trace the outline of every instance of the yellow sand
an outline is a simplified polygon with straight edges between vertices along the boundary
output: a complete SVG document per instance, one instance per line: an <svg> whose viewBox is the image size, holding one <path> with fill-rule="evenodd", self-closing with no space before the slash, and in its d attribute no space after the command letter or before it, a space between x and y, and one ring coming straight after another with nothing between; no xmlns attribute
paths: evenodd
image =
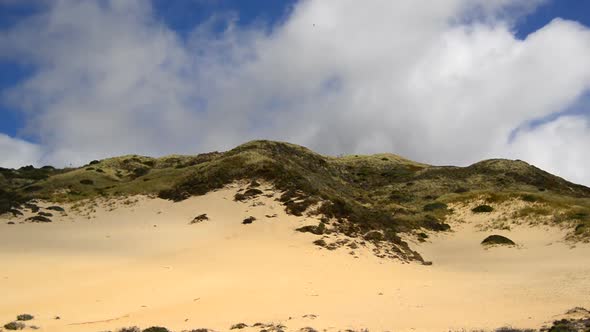
<svg viewBox="0 0 590 332"><path fill-rule="evenodd" d="M204 327L226 332L235 323L282 323L289 332L306 326L332 331L367 328L372 331L444 331L464 329L494 328L507 325L518 327L538 327L574 306L590 306L590 245L579 245L574 249L560 241L565 236L561 230L520 226L509 231L479 232L475 224L482 221L458 210L465 223L453 225L453 233L432 235L428 243L414 245L434 265L406 264L374 257L367 248L356 250L357 258L349 254L350 249L326 250L311 244L319 236L293 231L297 227L318 221L286 215L279 203L272 198L263 197L247 203L233 202L233 196L238 188L234 186L178 203L142 197L112 206L100 204L89 211L54 217L54 223L6 225L7 215L0 222L0 321L3 325L22 313L34 314L36 318L26 324L39 326L42 331L114 331L123 326L137 325L143 328L155 325L165 326L176 331ZM491 233L507 235L519 244L519 248L481 248L480 241ZM193 225L188 224L195 216L205 212L211 220ZM258 218L251 225L242 225L242 220L250 215ZM277 213L277 218L264 217ZM252 328L243 331L260 331Z"/></svg>

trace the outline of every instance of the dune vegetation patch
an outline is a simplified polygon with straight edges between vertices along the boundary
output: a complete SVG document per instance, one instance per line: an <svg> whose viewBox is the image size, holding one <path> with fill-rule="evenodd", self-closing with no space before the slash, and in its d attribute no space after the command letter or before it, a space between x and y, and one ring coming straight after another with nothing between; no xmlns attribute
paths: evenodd
<svg viewBox="0 0 590 332"><path fill-rule="evenodd" d="M132 195L145 195L175 201L180 201L218 189L237 181L248 181L248 187L233 198L245 202L267 194L259 187L262 182L267 183L280 193L279 201L289 215L303 216L313 213L326 220L335 220L339 224L331 228L333 232L360 239L368 232L378 230L384 235L383 241L398 247L404 256L421 261L420 256L396 235L404 233L419 239L416 230L422 229L437 232L450 230L450 225L445 219L455 213L449 204L469 202L484 196L486 200L474 212L479 214L494 213L490 208L506 201L516 199L524 203L539 205L519 212L523 215L544 215L556 222L572 228L573 239L582 240L590 238L588 215L590 210L590 188L568 182L521 161L498 159L485 160L466 167L436 166L415 162L393 154L353 155L334 157L320 155L306 148L288 143L268 141L252 141L225 152L213 152L190 156L173 155L160 158L131 155L99 160L75 169L35 168L31 166L16 170L0 169L0 214L21 211L27 202L37 199L53 202L73 203L98 198L123 198Z"/></svg>
<svg viewBox="0 0 590 332"><path fill-rule="evenodd" d="M491 235L487 237L481 242L482 245L487 246L501 245L502 246L511 246L516 245L516 243L510 239L504 236L500 235Z"/></svg>
<svg viewBox="0 0 590 332"><path fill-rule="evenodd" d="M471 210L474 213L488 213L494 211L494 209L493 207L489 205L483 204L484 205L479 205Z"/></svg>

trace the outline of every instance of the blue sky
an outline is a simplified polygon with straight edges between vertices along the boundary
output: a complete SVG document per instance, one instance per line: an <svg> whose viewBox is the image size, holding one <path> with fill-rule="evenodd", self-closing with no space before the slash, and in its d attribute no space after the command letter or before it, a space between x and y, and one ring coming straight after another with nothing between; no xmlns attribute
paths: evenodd
<svg viewBox="0 0 590 332"><path fill-rule="evenodd" d="M590 172L585 170L584 150L590 143L588 112L590 87L590 2L583 0L444 0L428 3L339 0L278 1L274 0L90 1L0 0L0 154L6 155L0 166L17 166L25 163L62 165L127 153L157 155L227 149L250 139L266 138L291 141L327 154L393 152L427 163L465 165L489 157L520 158L573 180L590 184ZM475 18L463 17L473 5L482 10ZM459 18L460 26L447 24Z"/></svg>

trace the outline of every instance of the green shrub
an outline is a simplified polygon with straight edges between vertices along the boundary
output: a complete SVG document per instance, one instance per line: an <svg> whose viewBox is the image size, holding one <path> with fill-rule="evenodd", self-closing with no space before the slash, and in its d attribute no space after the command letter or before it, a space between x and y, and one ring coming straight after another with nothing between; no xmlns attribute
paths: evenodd
<svg viewBox="0 0 590 332"><path fill-rule="evenodd" d="M480 243L483 245L515 245L515 242L508 238L500 235L491 235L487 237Z"/></svg>
<svg viewBox="0 0 590 332"><path fill-rule="evenodd" d="M383 234L381 232L377 231L369 231L371 232L367 232L363 237L365 240L370 241L374 241L372 242L378 241L382 241L384 238Z"/></svg>
<svg viewBox="0 0 590 332"><path fill-rule="evenodd" d="M521 200L528 202L537 202L539 200L538 196L537 196L530 194L525 194L525 195L520 196Z"/></svg>
<svg viewBox="0 0 590 332"><path fill-rule="evenodd" d="M18 315L17 318L18 321L28 321L34 319L34 316L29 314L20 314L22 315Z"/></svg>
<svg viewBox="0 0 590 332"><path fill-rule="evenodd" d="M50 210L61 212L65 212L65 209L59 206L50 206L45 209Z"/></svg>
<svg viewBox="0 0 590 332"><path fill-rule="evenodd" d="M316 235L320 235L324 234L325 230L325 224L322 222L320 222L317 226L311 225L304 226L296 229L296 231L302 232L306 232L311 233Z"/></svg>
<svg viewBox="0 0 590 332"><path fill-rule="evenodd" d="M80 184L87 185L93 185L94 183L94 181L89 179L83 179L79 181Z"/></svg>
<svg viewBox="0 0 590 332"><path fill-rule="evenodd" d="M237 201L244 201L248 199L253 198L263 193L261 190L254 188L249 188L243 193L236 193L234 196L234 200Z"/></svg>
<svg viewBox="0 0 590 332"><path fill-rule="evenodd" d="M25 324L24 324L21 322L11 322L4 325L4 328L8 330L21 330L25 328Z"/></svg>
<svg viewBox="0 0 590 332"><path fill-rule="evenodd" d="M441 222L436 218L430 215L426 215L421 221L421 226L426 229L436 231L446 231L450 230L451 226L449 224Z"/></svg>
<svg viewBox="0 0 590 332"><path fill-rule="evenodd" d="M424 211L432 211L440 209L447 209L447 205L445 203L439 202L433 202L435 203L431 203L424 205L423 210Z"/></svg>
<svg viewBox="0 0 590 332"><path fill-rule="evenodd" d="M242 329L248 327L248 325L244 323L238 323L233 325L232 325L230 329L232 330L235 329Z"/></svg>
<svg viewBox="0 0 590 332"><path fill-rule="evenodd" d="M488 205L480 205L470 210L474 213L488 213L493 211L493 207L492 207Z"/></svg>
<svg viewBox="0 0 590 332"><path fill-rule="evenodd" d="M119 329L117 332L141 332L140 328L136 326L132 326L134 327L127 327Z"/></svg>
<svg viewBox="0 0 590 332"><path fill-rule="evenodd" d="M143 330L142 332L170 332L167 328L156 326L154 326Z"/></svg>
<svg viewBox="0 0 590 332"><path fill-rule="evenodd" d="M28 221L34 222L38 222L45 223L52 222L52 220L48 218L43 216L37 215L38 216L33 216L26 219Z"/></svg>
<svg viewBox="0 0 590 332"><path fill-rule="evenodd" d="M197 216L189 223L192 224L198 223L209 220L207 214L201 214Z"/></svg>
<svg viewBox="0 0 590 332"><path fill-rule="evenodd" d="M134 169L131 177L134 179L147 175L149 173L150 169L145 167L139 167Z"/></svg>

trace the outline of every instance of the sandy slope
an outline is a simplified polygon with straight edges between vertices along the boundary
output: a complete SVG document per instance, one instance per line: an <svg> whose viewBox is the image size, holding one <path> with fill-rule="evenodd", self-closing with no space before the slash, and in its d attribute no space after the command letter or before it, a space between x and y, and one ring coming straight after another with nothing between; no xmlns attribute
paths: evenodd
<svg viewBox="0 0 590 332"><path fill-rule="evenodd" d="M521 248L493 248L485 251L478 243L491 232L479 232L475 224L482 221L458 209L466 223L454 225L455 232L436 235L417 249L435 265L406 264L375 258L368 249L356 250L357 259L345 249L330 251L312 245L317 236L293 231L302 224L318 222L288 215L272 198L257 198L258 205L233 202L236 186L177 203L141 197L135 203L94 207L90 217L70 211L50 224L8 224L0 220L0 322L6 323L22 312L37 316L31 323L46 331L104 331L130 325L148 326L161 325L177 330L204 327L225 331L234 323L281 323L294 331L306 326L332 331L367 328L373 331L445 331L464 328L491 328L505 325L536 327L575 306L590 306L590 245L579 245L573 249L559 241L564 235L560 230L520 226L498 234L509 235ZM191 219L205 212L211 220L188 226ZM242 225L240 221L251 215L259 219L249 225ZM277 213L277 218L264 217Z"/></svg>

